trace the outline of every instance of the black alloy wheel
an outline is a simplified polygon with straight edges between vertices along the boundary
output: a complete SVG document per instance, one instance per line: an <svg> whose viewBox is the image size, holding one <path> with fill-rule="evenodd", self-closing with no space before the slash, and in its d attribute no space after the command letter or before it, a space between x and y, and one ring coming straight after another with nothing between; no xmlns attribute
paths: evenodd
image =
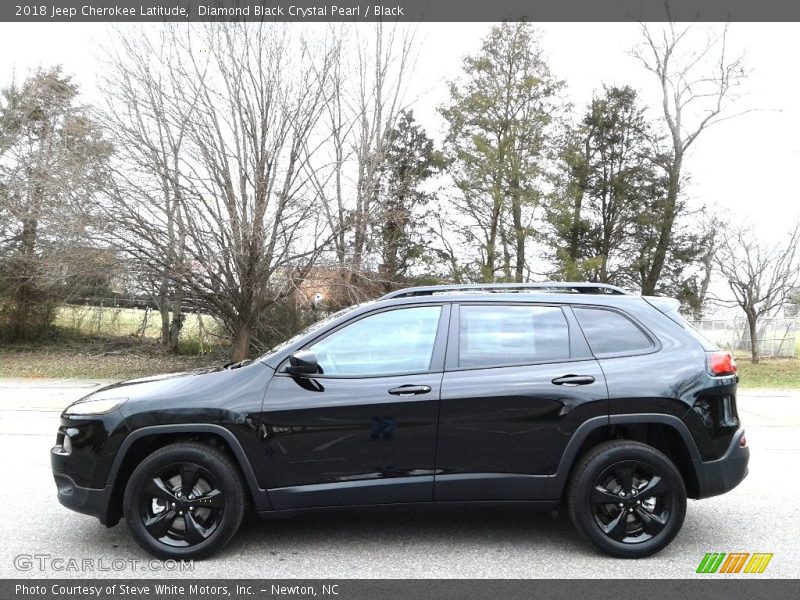
<svg viewBox="0 0 800 600"><path fill-rule="evenodd" d="M658 450L644 444L629 441L606 442L593 449L583 457L576 468L570 487L568 500L572 519L580 533L601 550L615 556L630 558L649 556L664 548L677 534L684 519L686 507L686 491L681 475L672 462Z"/></svg>
<svg viewBox="0 0 800 600"><path fill-rule="evenodd" d="M226 454L211 446L194 443L180 443L161 448L146 458L132 474L125 491L124 510L127 523L138 543L151 553L164 558L193 558L207 555L217 550L230 540L238 528L244 512L244 492L237 468Z"/></svg>
<svg viewBox="0 0 800 600"><path fill-rule="evenodd" d="M655 473L655 469L649 464L634 460L618 462L605 469L598 478L591 493L592 512L596 522L602 531L614 540L627 543L639 543L649 540L663 530L670 518L671 495L663 477Z"/></svg>
<svg viewBox="0 0 800 600"><path fill-rule="evenodd" d="M140 494L140 513L144 518L144 525L150 535L162 543L172 546L182 547L196 545L207 539L214 533L222 518L225 506L224 494L217 488L213 478L207 470L194 463L183 462L169 465L158 472L152 477Z"/></svg>

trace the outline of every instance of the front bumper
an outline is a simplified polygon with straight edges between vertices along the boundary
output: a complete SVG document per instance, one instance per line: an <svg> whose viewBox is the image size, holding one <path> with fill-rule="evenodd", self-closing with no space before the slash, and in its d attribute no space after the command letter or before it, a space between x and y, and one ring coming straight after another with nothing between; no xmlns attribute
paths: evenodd
<svg viewBox="0 0 800 600"><path fill-rule="evenodd" d="M57 498L62 505L73 510L96 517L104 524L110 527L119 522L119 508L109 509L119 505L118 498L112 495L112 487L109 474L112 463L121 442L128 432L120 411L116 410L102 415L62 415L56 438L56 445L51 449L50 458L51 466L57 488Z"/></svg>
<svg viewBox="0 0 800 600"><path fill-rule="evenodd" d="M694 465L698 480L699 492L698 498L705 498L722 494L731 490L741 483L747 475L750 455L749 447L743 447L739 444L745 434L743 429L739 429L734 435L728 448L720 459L709 461L694 460Z"/></svg>
<svg viewBox="0 0 800 600"><path fill-rule="evenodd" d="M108 527L112 527L119 521L119 517L112 518L109 509L112 489L110 485L99 489L78 486L70 476L64 473L65 467L64 462L67 457L64 452L62 446L58 445L51 449L51 465L57 489L57 498L62 505L72 510L98 518L100 522Z"/></svg>

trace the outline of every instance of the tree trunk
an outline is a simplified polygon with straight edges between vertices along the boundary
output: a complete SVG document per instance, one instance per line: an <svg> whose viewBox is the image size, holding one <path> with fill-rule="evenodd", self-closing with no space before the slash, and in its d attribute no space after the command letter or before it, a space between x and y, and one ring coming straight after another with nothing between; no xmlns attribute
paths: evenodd
<svg viewBox="0 0 800 600"><path fill-rule="evenodd" d="M701 320L704 313L704 305L713 272L713 261L716 249L715 239L711 238L707 251L703 258L703 263L704 274L698 291L697 300L698 304L694 314L695 320Z"/></svg>
<svg viewBox="0 0 800 600"><path fill-rule="evenodd" d="M248 358L250 353L250 345L252 332L250 326L246 324L240 324L236 329L234 333L234 340L232 352L232 360L236 362L244 360Z"/></svg>
<svg viewBox="0 0 800 600"><path fill-rule="evenodd" d="M582 215L582 202L584 193L582 184L580 189L575 195L573 206L573 211L568 252L567 264L563 276L567 281L579 279L577 264L578 266L580 235L580 223Z"/></svg>
<svg viewBox="0 0 800 600"><path fill-rule="evenodd" d="M601 261L598 276L598 283L609 283L608 278L608 262L609 248L607 244L603 241L600 257Z"/></svg>
<svg viewBox="0 0 800 600"><path fill-rule="evenodd" d="M383 228L383 259L382 272L383 286L386 292L391 291L398 278L399 262L399 240L401 236L400 226L396 221L396 214L394 214L385 221Z"/></svg>
<svg viewBox="0 0 800 600"><path fill-rule="evenodd" d="M525 229L522 222L522 209L519 188L519 182L515 180L514 185L517 189L512 200L512 213L515 236L515 249L516 257L515 274L514 279L516 283L522 283L524 278L525 254Z"/></svg>
<svg viewBox="0 0 800 600"><path fill-rule="evenodd" d="M751 360L752 364L759 364L759 356L757 334L757 317L753 314L748 314L747 316L750 336L751 354Z"/></svg>
<svg viewBox="0 0 800 600"><path fill-rule="evenodd" d="M578 182L574 193L573 202L573 209L568 252L568 264L564 274L566 280L580 280L578 271L579 249L581 238L581 231L580 226L582 215L582 205L587 186L588 170L588 166L591 152L590 147L590 138L587 136L584 143L583 154L583 164L587 166L582 168L577 176Z"/></svg>
<svg viewBox="0 0 800 600"><path fill-rule="evenodd" d="M185 317L182 311L182 299L179 295L173 303L172 317L169 329L169 351L174 354L178 354L178 344L180 333L182 329Z"/></svg>
<svg viewBox="0 0 800 600"><path fill-rule="evenodd" d="M503 257L503 261L502 265L503 271L503 277L504 281L509 282L511 279L511 257L507 238L507 234L504 232L502 239Z"/></svg>
<svg viewBox="0 0 800 600"><path fill-rule="evenodd" d="M199 356L203 356L204 352L204 346L205 330L202 315L199 311L196 314L197 318L198 328L198 339L199 337L198 354Z"/></svg>
<svg viewBox="0 0 800 600"><path fill-rule="evenodd" d="M500 223L500 215L502 207L502 198L499 197L499 192L495 192L493 202L493 206L490 223L490 233L487 241L486 254L486 260L482 270L482 283L490 283L494 282L497 257L497 251L498 231Z"/></svg>
<svg viewBox="0 0 800 600"><path fill-rule="evenodd" d="M677 200L680 189L680 177L682 162L682 154L677 151L669 170L669 178L664 207L661 217L661 226L658 239L652 261L642 286L642 295L655 295L657 286L660 279L669 249L672 237L672 232L676 214Z"/></svg>
<svg viewBox="0 0 800 600"><path fill-rule="evenodd" d="M13 337L17 340L26 339L35 335L36 324L33 317L32 308L34 301L34 277L33 262L35 255L38 236L38 220L34 218L24 218L20 240L20 250L18 263L13 275L20 282L14 293Z"/></svg>
<svg viewBox="0 0 800 600"><path fill-rule="evenodd" d="M158 302L158 307L161 319L160 351L165 353L169 352L170 346L170 315L168 297L168 281L166 277L163 277L159 291Z"/></svg>

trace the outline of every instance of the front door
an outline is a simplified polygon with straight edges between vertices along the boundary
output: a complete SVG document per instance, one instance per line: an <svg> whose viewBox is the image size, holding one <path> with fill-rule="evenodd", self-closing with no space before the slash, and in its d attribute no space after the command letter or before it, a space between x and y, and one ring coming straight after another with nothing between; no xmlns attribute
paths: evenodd
<svg viewBox="0 0 800 600"><path fill-rule="evenodd" d="M549 475L554 474L566 446L577 427L587 419L609 414L605 379L598 363L592 356L572 315L560 307L534 304L465 304L455 307L442 391L435 492L435 500L543 500Z"/></svg>
<svg viewBox="0 0 800 600"><path fill-rule="evenodd" d="M262 411L262 430L271 482L270 499L275 509L344 505L432 501L437 419L449 312L447 304L391 308L361 316L306 346L315 355L323 373L307 377L292 376L278 371L269 384Z"/></svg>

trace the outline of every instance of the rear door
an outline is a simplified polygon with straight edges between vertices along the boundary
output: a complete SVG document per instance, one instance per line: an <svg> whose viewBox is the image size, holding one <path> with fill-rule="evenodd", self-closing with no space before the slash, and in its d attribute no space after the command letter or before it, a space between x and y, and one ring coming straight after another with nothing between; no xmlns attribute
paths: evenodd
<svg viewBox="0 0 800 600"><path fill-rule="evenodd" d="M608 415L608 397L603 373L590 351L570 311L559 306L528 303L475 302L453 307L441 401L434 500L534 500L542 498L549 475L554 474L567 443L579 425L589 418Z"/></svg>

